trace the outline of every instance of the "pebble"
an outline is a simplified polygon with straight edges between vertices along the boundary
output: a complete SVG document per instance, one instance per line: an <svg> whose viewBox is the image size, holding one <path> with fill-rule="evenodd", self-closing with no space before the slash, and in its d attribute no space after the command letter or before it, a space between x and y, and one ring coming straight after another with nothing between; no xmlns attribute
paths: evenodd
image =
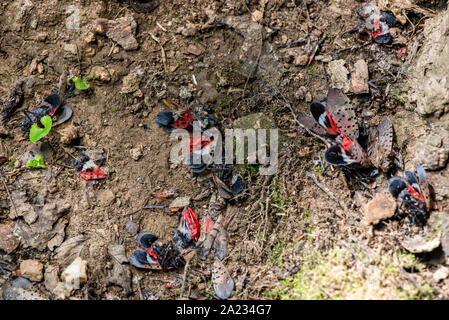
<svg viewBox="0 0 449 320"><path fill-rule="evenodd" d="M189 205L191 200L191 197L187 196L183 197L178 197L171 202L169 207L172 208L184 208L184 207Z"/></svg>
<svg viewBox="0 0 449 320"><path fill-rule="evenodd" d="M43 264L40 262L36 260L28 259L29 260L25 260L20 263L20 271L23 277L24 277L32 281L36 281L38 282L42 280L43 278Z"/></svg>
<svg viewBox="0 0 449 320"><path fill-rule="evenodd" d="M332 61L328 64L328 73L330 77L330 82L332 87L341 88L346 94L350 89L350 83L348 78L349 72L345 66L345 60L341 59L340 60L336 60Z"/></svg>
<svg viewBox="0 0 449 320"><path fill-rule="evenodd" d="M141 146L134 148L130 150L130 153L133 160L137 161L142 157L143 153L143 147Z"/></svg>
<svg viewBox="0 0 449 320"><path fill-rule="evenodd" d="M307 55L297 55L296 57L295 55L294 64L297 66L305 66L307 64L308 60L309 59Z"/></svg>
<svg viewBox="0 0 449 320"><path fill-rule="evenodd" d="M18 277L11 282L11 286L15 288L28 289L29 289L32 287L32 283L27 279L23 277Z"/></svg>
<svg viewBox="0 0 449 320"><path fill-rule="evenodd" d="M445 279L449 277L449 268L444 266L442 266L434 272L433 276L433 280L437 282L438 282Z"/></svg>
<svg viewBox="0 0 449 320"><path fill-rule="evenodd" d="M65 285L69 288L78 290L83 283L87 281L87 262L79 257L77 257L64 271L61 276L62 280L65 281Z"/></svg>
<svg viewBox="0 0 449 320"><path fill-rule="evenodd" d="M138 226L135 222L131 221L127 221L126 225L125 226L125 231L130 234L132 235L136 235L138 231Z"/></svg>
<svg viewBox="0 0 449 320"><path fill-rule="evenodd" d="M93 77L95 79L104 82L108 82L111 80L111 76L108 70L104 67L100 66L95 66L90 73Z"/></svg>
<svg viewBox="0 0 449 320"><path fill-rule="evenodd" d="M63 45L63 49L64 51L73 55L77 55L77 46L74 44L72 44L68 43L70 44L65 44Z"/></svg>
<svg viewBox="0 0 449 320"><path fill-rule="evenodd" d="M351 74L351 83L352 91L357 94L368 93L369 93L368 81L369 79L368 66L364 59L360 59L355 62L353 69L353 71Z"/></svg>
<svg viewBox="0 0 449 320"><path fill-rule="evenodd" d="M3 224L0 224L0 249L4 251L9 254L13 252L19 245L20 242L18 238L13 234L13 232L12 228L7 225Z"/></svg>
<svg viewBox="0 0 449 320"><path fill-rule="evenodd" d="M367 203L362 205L363 215L364 213L365 223L368 225L372 224L376 224L382 220L389 218L393 216L396 210L397 204L395 200L388 191L383 191L375 195L375 196L372 200Z"/></svg>
<svg viewBox="0 0 449 320"><path fill-rule="evenodd" d="M190 54L192 54L196 56L199 56L202 52L202 50L201 50L196 46L192 44L189 44L187 48L187 52Z"/></svg>

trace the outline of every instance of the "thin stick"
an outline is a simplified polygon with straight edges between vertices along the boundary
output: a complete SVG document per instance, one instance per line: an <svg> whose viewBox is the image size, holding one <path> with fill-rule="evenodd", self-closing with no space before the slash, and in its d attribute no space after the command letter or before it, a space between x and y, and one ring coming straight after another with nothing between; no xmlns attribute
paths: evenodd
<svg viewBox="0 0 449 320"><path fill-rule="evenodd" d="M184 268L184 270L181 289L180 295L180 298L182 298L185 287L185 285L187 274L190 264L190 258L189 261L188 259Z"/></svg>
<svg viewBox="0 0 449 320"><path fill-rule="evenodd" d="M164 70L167 75L168 73L168 71L166 57L165 51L159 39L156 37L150 32L149 33L153 40L157 42L159 45L161 49L162 61L164 65Z"/></svg>
<svg viewBox="0 0 449 320"><path fill-rule="evenodd" d="M6 183L5 179L3 175L3 170L1 170L1 174L0 175L5 188L11 203L14 209L15 213L17 217L19 216L18 211L14 202L11 195L8 187Z"/></svg>
<svg viewBox="0 0 449 320"><path fill-rule="evenodd" d="M324 186L320 184L314 174L309 172L306 172L306 175L311 178L318 187L323 191L344 210L345 212L349 210L348 209L346 205L342 201L338 200L332 192ZM336 215L338 215L342 218L339 214Z"/></svg>

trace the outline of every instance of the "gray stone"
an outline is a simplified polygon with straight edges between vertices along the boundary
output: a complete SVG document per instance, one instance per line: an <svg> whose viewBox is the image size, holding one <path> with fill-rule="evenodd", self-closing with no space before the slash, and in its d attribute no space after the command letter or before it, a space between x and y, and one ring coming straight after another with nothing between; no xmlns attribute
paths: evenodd
<svg viewBox="0 0 449 320"><path fill-rule="evenodd" d="M133 71L123 78L122 82L122 86L121 93L126 93L124 94L132 93L138 90L140 85L141 79L135 71Z"/></svg>
<svg viewBox="0 0 449 320"><path fill-rule="evenodd" d="M122 264L128 262L128 259L126 255L125 249L123 245L109 245L108 250L110 255L118 262Z"/></svg>
<svg viewBox="0 0 449 320"><path fill-rule="evenodd" d="M331 87L334 87L342 89L345 93L349 92L350 88L350 82L348 78L349 72L347 68L345 66L345 60L341 59L340 60L336 60L332 61L328 64L328 70L327 70L330 77L330 81Z"/></svg>
<svg viewBox="0 0 449 320"><path fill-rule="evenodd" d="M15 288L29 289L32 287L32 283L27 279L23 277L18 277L11 282L11 286Z"/></svg>
<svg viewBox="0 0 449 320"><path fill-rule="evenodd" d="M423 38L426 39L421 49L411 74L409 78L409 97L408 102L416 103L418 113L424 116L435 114L436 116L448 111L449 97L449 64L447 63L449 56L449 9L430 19L427 20L424 27Z"/></svg>
<svg viewBox="0 0 449 320"><path fill-rule="evenodd" d="M434 125L432 131L428 136L422 137L417 141L416 146L415 163L419 163L427 170L437 170L445 167L449 157L449 123L441 122Z"/></svg>
<svg viewBox="0 0 449 320"><path fill-rule="evenodd" d="M33 209L36 213L38 217L36 221L31 224L29 224L21 220L18 221L14 227L14 230L17 235L21 237L22 244L24 248L31 247L42 251L46 248L48 244L55 236L59 235L58 239L51 243L52 246L51 251L60 241L61 237L65 237L65 229L66 223L60 218L69 212L70 206L60 206L53 203L49 203L42 206L42 208L33 205Z"/></svg>
<svg viewBox="0 0 449 320"><path fill-rule="evenodd" d="M190 203L191 198L187 196L183 197L178 197L171 202L169 207L172 208L184 208L184 207L189 205Z"/></svg>
<svg viewBox="0 0 449 320"><path fill-rule="evenodd" d="M125 226L125 231L130 234L132 235L136 235L138 231L138 225L132 221L127 221L126 225Z"/></svg>
<svg viewBox="0 0 449 320"><path fill-rule="evenodd" d="M109 28L105 35L116 42L126 50L134 50L138 48L138 44L136 39L134 36L136 32L137 24L134 19L134 18L130 16L125 16L127 17L122 17L112 21L109 19L108 26Z"/></svg>
<svg viewBox="0 0 449 320"><path fill-rule="evenodd" d="M58 268L59 267L50 265L46 267L44 275L44 284L47 290L51 292L53 292L57 286L57 285L59 281L58 272Z"/></svg>
<svg viewBox="0 0 449 320"><path fill-rule="evenodd" d="M3 291L2 296L3 300L48 300L33 292L25 290L21 288L18 288L10 287L8 288L7 288Z"/></svg>

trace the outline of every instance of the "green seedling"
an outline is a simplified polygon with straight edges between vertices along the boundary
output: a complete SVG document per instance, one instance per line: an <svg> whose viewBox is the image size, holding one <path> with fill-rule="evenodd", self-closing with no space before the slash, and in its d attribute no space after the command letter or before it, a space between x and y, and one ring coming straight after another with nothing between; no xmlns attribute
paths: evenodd
<svg viewBox="0 0 449 320"><path fill-rule="evenodd" d="M92 74L91 76L90 74L89 76L82 78L76 76L72 77L72 81L74 82L76 89L81 90L85 90L89 89L90 85L88 82L89 80L93 78Z"/></svg>
<svg viewBox="0 0 449 320"><path fill-rule="evenodd" d="M29 137L31 142L36 142L38 141L49 133L51 129L52 125L52 121L51 117L47 115L41 118L40 121L44 127L45 128L41 128L35 123L34 122L30 130Z"/></svg>
<svg viewBox="0 0 449 320"><path fill-rule="evenodd" d="M46 168L44 160L42 156L38 154L36 155L35 155L34 159L28 161L26 164L27 167L32 167L38 169L42 169Z"/></svg>

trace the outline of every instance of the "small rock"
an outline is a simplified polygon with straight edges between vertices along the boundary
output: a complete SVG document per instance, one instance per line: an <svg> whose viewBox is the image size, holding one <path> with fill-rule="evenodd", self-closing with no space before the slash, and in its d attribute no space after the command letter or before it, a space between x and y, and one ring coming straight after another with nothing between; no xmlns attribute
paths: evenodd
<svg viewBox="0 0 449 320"><path fill-rule="evenodd" d="M358 59L354 65L354 69L352 73L351 74L351 81L352 91L357 94L368 93L369 93L368 81L369 79L368 66L364 59Z"/></svg>
<svg viewBox="0 0 449 320"><path fill-rule="evenodd" d="M134 148L130 150L130 154L133 160L137 161L142 157L143 153L143 147L141 146Z"/></svg>
<svg viewBox="0 0 449 320"><path fill-rule="evenodd" d="M263 18L263 12L259 11L260 10L255 10L252 14L252 20L255 22L260 22Z"/></svg>
<svg viewBox="0 0 449 320"><path fill-rule="evenodd" d="M125 226L125 231L130 234L132 235L136 235L138 231L138 225L132 221L128 221Z"/></svg>
<svg viewBox="0 0 449 320"><path fill-rule="evenodd" d="M309 103L312 101L312 96L310 92L311 91L307 91L305 96L305 100L308 104Z"/></svg>
<svg viewBox="0 0 449 320"><path fill-rule="evenodd" d="M135 71L129 74L123 78L122 82L122 86L121 93L128 94L128 93L132 93L138 90L140 85L141 79Z"/></svg>
<svg viewBox="0 0 449 320"><path fill-rule="evenodd" d="M97 66L95 67L94 67L90 73L93 77L94 79L99 80L103 82L108 82L111 80L111 76L109 72L105 67Z"/></svg>
<svg viewBox="0 0 449 320"><path fill-rule="evenodd" d="M47 38L47 34L45 33L40 33L36 36L36 40L39 42L45 42Z"/></svg>
<svg viewBox="0 0 449 320"><path fill-rule="evenodd" d="M128 259L126 255L125 249L123 245L109 245L108 249L109 253L115 260L121 264L129 262L128 261Z"/></svg>
<svg viewBox="0 0 449 320"><path fill-rule="evenodd" d="M184 208L184 207L189 205L191 200L192 199L188 196L184 196L186 197L178 197L172 201L169 207L172 209L173 208Z"/></svg>
<svg viewBox="0 0 449 320"><path fill-rule="evenodd" d="M407 250L413 253L417 253L430 252L437 248L440 244L441 236L438 232L433 238L428 235L416 235L413 237L404 239L402 242L402 246Z"/></svg>
<svg viewBox="0 0 449 320"><path fill-rule="evenodd" d="M121 46L127 51L134 50L138 48L138 42L134 36L136 32L137 24L132 16L125 16L127 17L122 17L115 20L97 19L93 24L93 32L98 34L105 35L117 43Z"/></svg>
<svg viewBox="0 0 449 320"><path fill-rule="evenodd" d="M199 30L199 26L189 23L187 23L186 26L181 28L181 31L180 31L183 36L187 37L195 35L198 31Z"/></svg>
<svg viewBox="0 0 449 320"><path fill-rule="evenodd" d="M35 293L19 288L10 287L3 290L2 296L3 300L46 300L46 299Z"/></svg>
<svg viewBox="0 0 449 320"><path fill-rule="evenodd" d="M62 282L58 282L56 286L53 291L53 293L56 299L61 300L67 299L70 296L72 289Z"/></svg>
<svg viewBox="0 0 449 320"><path fill-rule="evenodd" d="M384 191L377 194L372 200L367 203L362 205L363 215L364 213L365 223L368 225L372 224L376 224L382 220L389 218L393 216L397 208L397 204L395 200L388 191Z"/></svg>
<svg viewBox="0 0 449 320"><path fill-rule="evenodd" d="M179 93L179 97L182 99L186 99L185 100L189 99L192 95L191 91L188 87L184 86L181 86Z"/></svg>
<svg viewBox="0 0 449 320"><path fill-rule="evenodd" d="M20 263L20 271L23 277L24 277L32 281L41 281L43 277L43 264L37 260L33 260L29 259L30 260L25 260Z"/></svg>
<svg viewBox="0 0 449 320"><path fill-rule="evenodd" d="M328 73L330 77L330 82L332 87L340 88L341 89L346 93L350 90L350 83L348 77L349 72L345 66L345 60L341 59L340 60L336 60L332 61L328 64Z"/></svg>
<svg viewBox="0 0 449 320"><path fill-rule="evenodd" d="M416 149L415 162L420 164L427 170L437 170L445 167L447 164L449 156L449 124L444 122L440 122L435 124L431 133L427 136L418 140L416 144Z"/></svg>
<svg viewBox="0 0 449 320"><path fill-rule="evenodd" d="M113 204L115 200L115 195L111 190L107 189L105 190L100 190L97 195L98 202L100 206L105 207Z"/></svg>
<svg viewBox="0 0 449 320"><path fill-rule="evenodd" d="M307 63L309 58L307 55L297 55L294 60L294 64L297 66L306 66Z"/></svg>
<svg viewBox="0 0 449 320"><path fill-rule="evenodd" d="M74 44L64 44L63 46L63 50L68 53L73 55L77 55L77 46Z"/></svg>
<svg viewBox="0 0 449 320"><path fill-rule="evenodd" d="M9 254L13 252L19 245L20 241L13 233L13 232L12 228L7 225L3 224L0 224L0 249L4 251Z"/></svg>
<svg viewBox="0 0 449 320"><path fill-rule="evenodd" d="M58 274L58 268L59 267L50 265L46 267L44 275L44 284L47 290L51 292L53 292L57 286L59 281Z"/></svg>
<svg viewBox="0 0 449 320"><path fill-rule="evenodd" d="M89 31L86 35L86 37L84 39L85 43L94 43L96 40L95 34L93 32Z"/></svg>
<svg viewBox="0 0 449 320"><path fill-rule="evenodd" d="M78 257L65 269L61 276L62 280L65 281L66 286L69 288L78 290L83 283L87 281L87 262Z"/></svg>
<svg viewBox="0 0 449 320"><path fill-rule="evenodd" d="M44 70L44 68L43 64L39 63L37 66L37 70L39 74L43 74Z"/></svg>
<svg viewBox="0 0 449 320"><path fill-rule="evenodd" d="M433 280L437 282L438 282L445 279L449 277L449 268L447 267L441 266L439 269L434 272L433 276Z"/></svg>
<svg viewBox="0 0 449 320"><path fill-rule="evenodd" d="M193 44L189 44L187 48L187 52L190 54L192 54L196 56L199 56L202 52L198 47Z"/></svg>
<svg viewBox="0 0 449 320"><path fill-rule="evenodd" d="M32 283L27 279L22 277L19 277L15 279L11 282L11 287L24 289L26 290L31 288L32 287Z"/></svg>

